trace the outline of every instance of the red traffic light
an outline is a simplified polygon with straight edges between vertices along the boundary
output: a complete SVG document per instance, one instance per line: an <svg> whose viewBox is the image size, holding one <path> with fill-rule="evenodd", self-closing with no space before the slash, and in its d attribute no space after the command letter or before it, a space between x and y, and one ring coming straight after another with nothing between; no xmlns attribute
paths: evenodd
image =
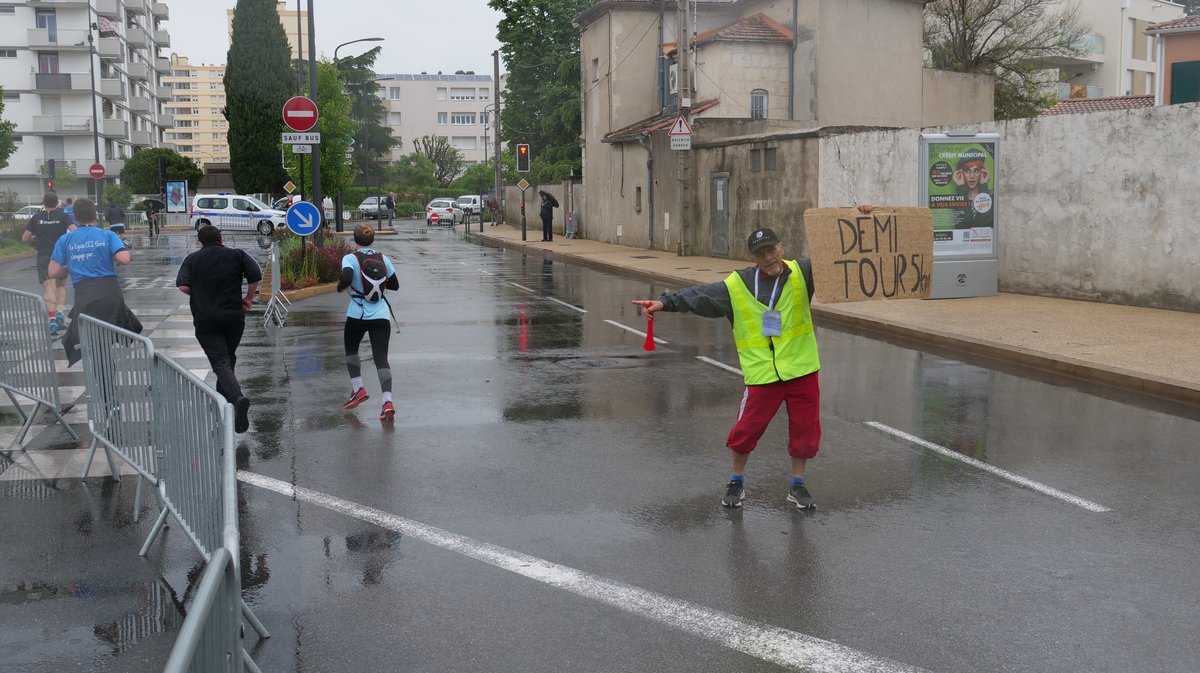
<svg viewBox="0 0 1200 673"><path fill-rule="evenodd" d="M521 144L523 145L518 145L518 150L520 154L525 155L528 153L528 147L529 146Z"/></svg>
<svg viewBox="0 0 1200 673"><path fill-rule="evenodd" d="M517 172L529 172L530 166L529 145L522 143L517 145L516 168Z"/></svg>
<svg viewBox="0 0 1200 673"><path fill-rule="evenodd" d="M49 192L54 190L54 182L51 180L47 180L46 184L46 188Z"/></svg>

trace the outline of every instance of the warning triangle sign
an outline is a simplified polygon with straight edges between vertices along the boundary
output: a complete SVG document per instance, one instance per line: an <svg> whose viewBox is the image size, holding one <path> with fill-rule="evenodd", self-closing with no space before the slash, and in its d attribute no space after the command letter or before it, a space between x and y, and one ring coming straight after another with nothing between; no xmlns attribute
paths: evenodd
<svg viewBox="0 0 1200 673"><path fill-rule="evenodd" d="M684 117L680 114L675 120L670 131L668 133L669 136L688 136L693 135L693 130Z"/></svg>

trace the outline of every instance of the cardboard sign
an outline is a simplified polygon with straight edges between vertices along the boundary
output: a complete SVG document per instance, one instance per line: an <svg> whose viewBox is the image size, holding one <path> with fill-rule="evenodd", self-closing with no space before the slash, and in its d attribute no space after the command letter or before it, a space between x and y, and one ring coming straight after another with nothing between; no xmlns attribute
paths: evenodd
<svg viewBox="0 0 1200 673"><path fill-rule="evenodd" d="M927 298L930 292L933 267L933 228L931 211L925 207L876 207L871 213L865 215L852 208L809 209L805 213L806 236L812 262L816 300L827 303L914 298Z"/></svg>

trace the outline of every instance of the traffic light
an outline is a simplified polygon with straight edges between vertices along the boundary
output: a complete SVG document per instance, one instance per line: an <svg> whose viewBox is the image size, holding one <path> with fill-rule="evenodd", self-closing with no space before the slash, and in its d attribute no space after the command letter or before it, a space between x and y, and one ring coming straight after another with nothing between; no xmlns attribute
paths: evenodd
<svg viewBox="0 0 1200 673"><path fill-rule="evenodd" d="M530 168L530 153L528 144L518 144L516 151L516 168L517 172L529 172Z"/></svg>
<svg viewBox="0 0 1200 673"><path fill-rule="evenodd" d="M47 175L46 186L46 191L50 192L54 191L54 182L56 170L56 163L55 159L47 159L46 164Z"/></svg>
<svg viewBox="0 0 1200 673"><path fill-rule="evenodd" d="M46 191L49 192L53 192L54 190L54 181L49 179L47 179L46 184Z"/></svg>

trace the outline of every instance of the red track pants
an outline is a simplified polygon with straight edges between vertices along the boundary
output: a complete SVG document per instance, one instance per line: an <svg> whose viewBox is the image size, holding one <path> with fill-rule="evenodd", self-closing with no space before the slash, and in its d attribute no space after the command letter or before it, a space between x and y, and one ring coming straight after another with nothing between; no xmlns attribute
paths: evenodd
<svg viewBox="0 0 1200 673"><path fill-rule="evenodd" d="M759 440L782 403L786 402L789 424L788 454L792 457L808 459L817 455L821 435L820 416L820 392L817 371L801 378L768 384L747 386L742 399L737 420L727 438L727 447L738 453L748 453L754 450Z"/></svg>

